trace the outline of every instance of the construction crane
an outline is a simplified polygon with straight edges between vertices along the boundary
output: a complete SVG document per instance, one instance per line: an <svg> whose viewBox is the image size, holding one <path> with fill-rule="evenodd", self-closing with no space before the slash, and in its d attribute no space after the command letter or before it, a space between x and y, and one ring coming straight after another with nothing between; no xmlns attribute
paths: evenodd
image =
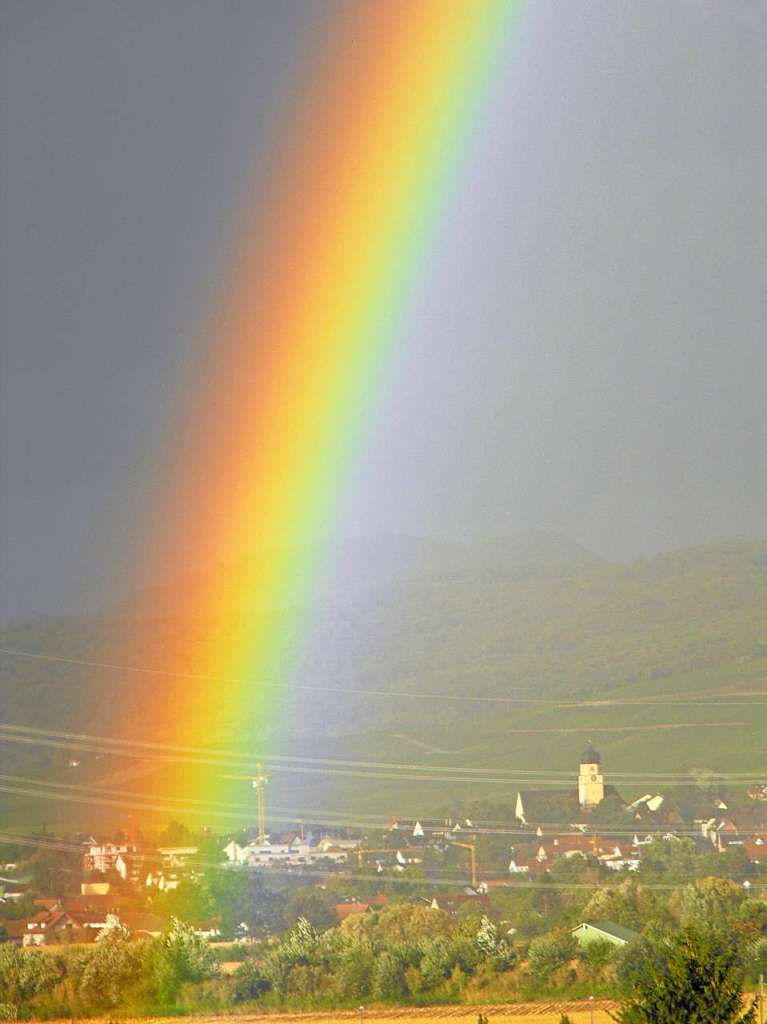
<svg viewBox="0 0 767 1024"><path fill-rule="evenodd" d="M477 884L477 875L476 852L476 848L475 844L465 843L452 840L451 841L450 845L460 847L468 850L470 855L471 884L476 890Z"/></svg>
<svg viewBox="0 0 767 1024"><path fill-rule="evenodd" d="M250 781L253 787L256 791L257 799L258 831L258 841L259 845L263 845L266 841L265 818L265 786L269 781L269 777L264 774L261 764L257 764L257 773L255 776L233 775L222 775L224 779Z"/></svg>
<svg viewBox="0 0 767 1024"><path fill-rule="evenodd" d="M265 820L265 786L269 780L267 776L263 773L261 765L257 764L257 776L252 779L252 785L255 790L256 788L258 813L258 841L259 845L263 845L266 841Z"/></svg>

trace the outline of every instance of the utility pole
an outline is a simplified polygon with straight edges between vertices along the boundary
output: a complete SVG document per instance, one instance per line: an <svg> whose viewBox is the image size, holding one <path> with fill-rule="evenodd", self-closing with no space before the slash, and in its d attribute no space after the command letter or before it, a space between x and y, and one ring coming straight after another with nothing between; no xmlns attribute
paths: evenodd
<svg viewBox="0 0 767 1024"><path fill-rule="evenodd" d="M759 979L758 996L759 1018L759 1024L765 1024L764 997L764 976L760 972Z"/></svg>
<svg viewBox="0 0 767 1024"><path fill-rule="evenodd" d="M265 786L269 779L263 772L261 764L257 764L257 776L252 779L252 785L256 790L257 798L258 820L258 841L259 845L263 845L266 841L265 822Z"/></svg>

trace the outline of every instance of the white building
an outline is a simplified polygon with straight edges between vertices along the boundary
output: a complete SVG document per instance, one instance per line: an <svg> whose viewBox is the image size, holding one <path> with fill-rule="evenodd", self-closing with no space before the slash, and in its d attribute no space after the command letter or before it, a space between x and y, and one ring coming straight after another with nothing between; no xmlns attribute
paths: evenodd
<svg viewBox="0 0 767 1024"><path fill-rule="evenodd" d="M267 840L264 844L250 843L243 847L232 840L223 850L230 864L243 866L265 868L272 866L297 866L315 863L321 860L330 860L336 863L345 863L348 859L348 850L322 843L315 847L299 839L285 844L272 844Z"/></svg>

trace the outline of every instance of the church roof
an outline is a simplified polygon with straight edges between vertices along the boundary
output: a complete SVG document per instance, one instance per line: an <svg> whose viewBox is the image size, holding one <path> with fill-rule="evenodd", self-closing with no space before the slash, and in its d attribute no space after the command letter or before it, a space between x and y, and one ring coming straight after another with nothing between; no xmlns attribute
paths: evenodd
<svg viewBox="0 0 767 1024"><path fill-rule="evenodd" d="M581 755L580 760L581 764L601 764L601 757L590 742Z"/></svg>

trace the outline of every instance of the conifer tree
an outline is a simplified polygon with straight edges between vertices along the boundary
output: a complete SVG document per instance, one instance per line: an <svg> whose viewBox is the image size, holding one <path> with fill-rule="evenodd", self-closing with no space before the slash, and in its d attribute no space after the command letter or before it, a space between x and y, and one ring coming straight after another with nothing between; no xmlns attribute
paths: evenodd
<svg viewBox="0 0 767 1024"><path fill-rule="evenodd" d="M732 936L726 932L695 925L639 948L630 956L625 978L628 994L615 1020L620 1024L751 1024L755 1019L754 1005L743 1011L743 966Z"/></svg>

